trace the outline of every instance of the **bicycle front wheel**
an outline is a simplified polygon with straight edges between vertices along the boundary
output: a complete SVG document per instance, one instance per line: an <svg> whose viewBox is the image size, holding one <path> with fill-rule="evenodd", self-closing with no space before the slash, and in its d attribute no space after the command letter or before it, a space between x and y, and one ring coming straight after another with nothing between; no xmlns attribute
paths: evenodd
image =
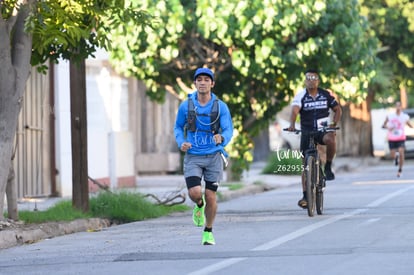
<svg viewBox="0 0 414 275"><path fill-rule="evenodd" d="M319 165L319 181L318 185L316 189L316 207L317 213L318 215L322 215L323 211L324 191L325 183L325 177L322 171L322 169ZM319 163L321 163L320 161L319 159Z"/></svg>
<svg viewBox="0 0 414 275"><path fill-rule="evenodd" d="M306 157L305 165L306 169L305 177L307 198L307 206L308 214L310 217L314 216L315 209L316 205L316 190L317 172L316 161L315 156L311 155L310 155Z"/></svg>

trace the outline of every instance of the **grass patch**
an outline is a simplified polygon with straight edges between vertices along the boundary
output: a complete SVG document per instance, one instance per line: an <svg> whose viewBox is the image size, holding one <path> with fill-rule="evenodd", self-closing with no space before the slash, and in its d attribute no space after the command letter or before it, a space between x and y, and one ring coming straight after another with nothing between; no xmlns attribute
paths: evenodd
<svg viewBox="0 0 414 275"><path fill-rule="evenodd" d="M259 181L255 181L254 180L253 185L262 185L266 184L262 181L258 180Z"/></svg>
<svg viewBox="0 0 414 275"><path fill-rule="evenodd" d="M102 218L106 218L123 223L144 220L164 216L173 212L182 212L190 209L188 206L184 205L164 206L166 205L156 205L144 198L142 194L123 192L115 194L114 193L102 192L97 197L90 200L90 208L91 212L94 216L98 216Z"/></svg>
<svg viewBox="0 0 414 275"><path fill-rule="evenodd" d="M219 186L225 187L225 191L226 190L232 191L239 190L245 187L245 184L244 184L240 182L227 182L225 183L221 183L221 185ZM224 199L224 194L220 191L220 187L216 193L217 199L219 201L223 201Z"/></svg>
<svg viewBox="0 0 414 275"><path fill-rule="evenodd" d="M222 185L228 188L228 190L233 191L241 189L244 187L244 184L239 182L235 183L227 183Z"/></svg>
<svg viewBox="0 0 414 275"><path fill-rule="evenodd" d="M93 217L91 214L86 214L73 208L72 205L72 201L66 200L57 203L52 207L44 211L19 211L19 219L27 223L39 223L57 221L71 221L76 219L87 218Z"/></svg>
<svg viewBox="0 0 414 275"><path fill-rule="evenodd" d="M269 157L266 165L262 171L263 174L292 175L301 175L303 169L302 160L299 151L287 150L281 150L276 152L272 152Z"/></svg>
<svg viewBox="0 0 414 275"><path fill-rule="evenodd" d="M44 211L19 211L19 219L27 223L39 223L55 221L70 221L83 218L105 218L118 223L125 223L160 217L175 212L183 212L191 209L186 205L182 204L170 206L161 205L157 205L144 198L142 194L122 191L118 193L101 192L95 197L91 198L89 202L90 210L87 214L73 208L71 199L59 202L52 207Z"/></svg>

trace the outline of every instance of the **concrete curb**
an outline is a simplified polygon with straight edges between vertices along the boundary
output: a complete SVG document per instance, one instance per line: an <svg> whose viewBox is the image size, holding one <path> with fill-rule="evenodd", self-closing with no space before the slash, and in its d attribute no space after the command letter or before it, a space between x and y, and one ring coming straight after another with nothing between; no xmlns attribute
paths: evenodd
<svg viewBox="0 0 414 275"><path fill-rule="evenodd" d="M249 185L237 190L220 192L220 195L217 196L219 202L226 201L237 198L247 195L250 195L265 192L276 188L264 184L259 184L257 185Z"/></svg>
<svg viewBox="0 0 414 275"><path fill-rule="evenodd" d="M96 218L89 219L83 219L67 222L53 222L37 225L33 225L33 228L28 228L24 229L20 228L13 228L0 231L0 249L3 249L24 244L30 244L42 240L59 236L78 232L95 231L101 230L110 226L109 220Z"/></svg>
<svg viewBox="0 0 414 275"><path fill-rule="evenodd" d="M222 191L218 192L221 193L216 197L218 198L218 202L222 202L238 198L244 196L248 195L252 195L269 191L274 190L279 188L283 188L294 185L299 184L299 180L296 184L296 182L286 182L288 183L278 185L274 184L263 183L247 185L241 189L229 191Z"/></svg>

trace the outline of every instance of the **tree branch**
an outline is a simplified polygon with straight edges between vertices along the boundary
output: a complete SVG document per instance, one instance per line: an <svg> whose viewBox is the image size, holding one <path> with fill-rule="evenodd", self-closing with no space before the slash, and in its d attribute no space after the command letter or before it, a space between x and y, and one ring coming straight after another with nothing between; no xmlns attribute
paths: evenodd
<svg viewBox="0 0 414 275"><path fill-rule="evenodd" d="M150 197L154 199L157 203L158 205L162 205L171 206L180 204L184 203L186 199L186 195L183 193L179 193L179 191L174 191L167 195L167 197L163 199L158 198L156 195L149 193L151 194L147 194L143 197ZM176 199L179 199L177 202Z"/></svg>

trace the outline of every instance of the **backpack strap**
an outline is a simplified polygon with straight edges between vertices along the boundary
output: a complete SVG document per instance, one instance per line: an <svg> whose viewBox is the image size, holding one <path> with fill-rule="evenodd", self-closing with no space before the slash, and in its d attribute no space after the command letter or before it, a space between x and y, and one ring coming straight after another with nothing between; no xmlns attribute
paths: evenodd
<svg viewBox="0 0 414 275"><path fill-rule="evenodd" d="M219 133L220 127L220 121L219 117L220 115L220 111L219 100L216 98L213 103L212 109L210 114L197 114L195 110L195 105L192 98L191 98L189 94L188 103L188 111L186 128L187 130L192 132L196 131L196 117L199 116L209 116L210 118L210 131L206 131L208 132L212 131L213 135ZM201 130L199 131L203 131L205 130Z"/></svg>
<svg viewBox="0 0 414 275"><path fill-rule="evenodd" d="M194 132L196 129L196 116L195 107L194 103L192 99L189 94L188 99L188 106L187 125L187 130L190 131Z"/></svg>
<svg viewBox="0 0 414 275"><path fill-rule="evenodd" d="M219 103L218 99L216 98L213 103L210 119L211 123L211 130L213 134L214 135L218 133L220 128L220 121L219 116L220 112Z"/></svg>

